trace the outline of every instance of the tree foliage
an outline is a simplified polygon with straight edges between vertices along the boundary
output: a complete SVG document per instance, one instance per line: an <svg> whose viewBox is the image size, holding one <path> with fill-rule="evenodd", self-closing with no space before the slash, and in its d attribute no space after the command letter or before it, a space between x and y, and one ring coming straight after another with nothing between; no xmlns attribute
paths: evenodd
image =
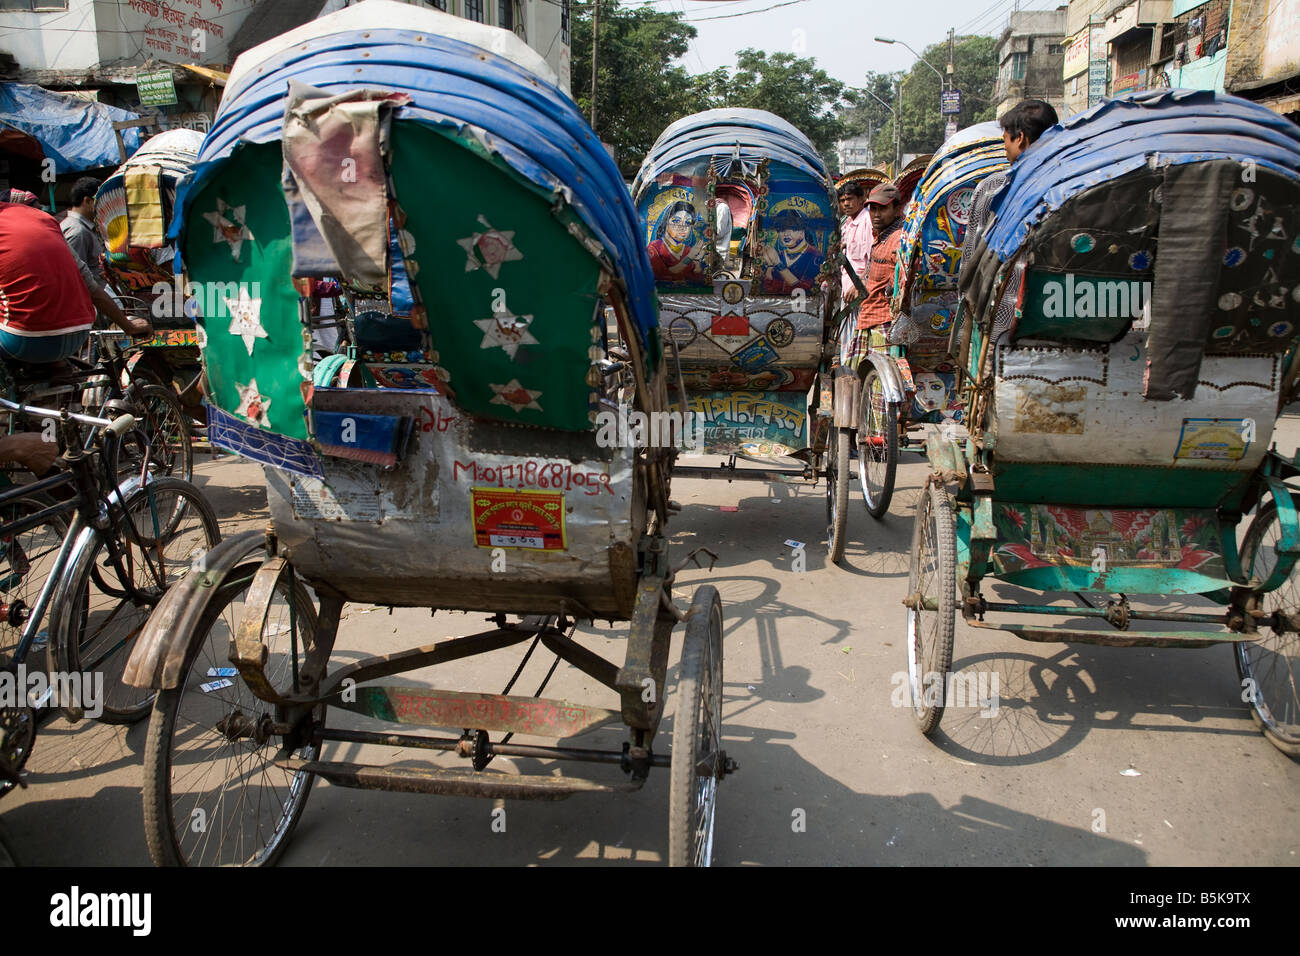
<svg viewBox="0 0 1300 956"><path fill-rule="evenodd" d="M710 73L696 79L675 62L686 54L697 30L682 20L680 14L643 7L624 8L614 0L599 0L599 44L597 49L596 130L603 141L614 145L616 160L625 174L632 174L661 131L674 120L699 110L697 96L710 94ZM583 115L591 117L591 85L592 17L596 3L572 6L571 91Z"/></svg>
<svg viewBox="0 0 1300 956"><path fill-rule="evenodd" d="M994 118L995 110L993 92L997 76L996 40L986 36L961 37L954 43L953 60L954 64L953 87L962 91L963 107L958 124L962 128ZM901 112L902 152L907 153L930 153L943 143L946 118L940 114L940 77L919 60L903 80ZM922 57L943 72L947 62L947 43L937 43L922 50Z"/></svg>
<svg viewBox="0 0 1300 956"><path fill-rule="evenodd" d="M782 117L808 136L820 152L828 152L845 132L838 114L844 104L845 85L817 67L814 58L797 58L793 53L782 52L770 54L753 48L738 52L736 69L726 86L722 105L765 110Z"/></svg>
<svg viewBox="0 0 1300 956"><path fill-rule="evenodd" d="M838 113L845 104L845 85L817 67L814 59L748 49L738 52L736 66L693 75L678 62L688 52L697 30L682 19L682 14L642 6L626 7L613 0L597 0L572 7L571 92L584 115L591 116L591 84L592 15L599 1L595 127L602 140L614 146L617 163L626 175L632 175L660 132L673 121L691 113L722 106L762 109L778 114L804 132L825 155L843 133Z"/></svg>

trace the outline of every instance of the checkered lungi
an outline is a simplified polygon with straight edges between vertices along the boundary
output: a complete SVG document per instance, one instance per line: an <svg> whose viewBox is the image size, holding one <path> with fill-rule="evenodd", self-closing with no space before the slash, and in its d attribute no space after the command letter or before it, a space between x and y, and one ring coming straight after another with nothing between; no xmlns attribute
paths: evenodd
<svg viewBox="0 0 1300 956"><path fill-rule="evenodd" d="M869 329L857 329L858 314L854 313L847 317L842 324L839 333L839 362L841 366L852 369L856 371L865 355L874 348L878 350L886 348L888 344L889 322Z"/></svg>

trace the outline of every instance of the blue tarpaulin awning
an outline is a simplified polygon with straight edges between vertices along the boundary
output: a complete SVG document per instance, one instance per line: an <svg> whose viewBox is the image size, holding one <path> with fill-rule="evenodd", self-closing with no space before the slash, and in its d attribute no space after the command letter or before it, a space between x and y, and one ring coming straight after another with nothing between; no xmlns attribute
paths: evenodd
<svg viewBox="0 0 1300 956"><path fill-rule="evenodd" d="M112 124L117 121L138 120L139 114L47 90L39 86L5 81L0 86L0 127L12 129L31 137L39 144L46 158L53 160L54 171L58 174L121 164L122 160ZM123 129L122 135L129 156L141 145L141 129Z"/></svg>

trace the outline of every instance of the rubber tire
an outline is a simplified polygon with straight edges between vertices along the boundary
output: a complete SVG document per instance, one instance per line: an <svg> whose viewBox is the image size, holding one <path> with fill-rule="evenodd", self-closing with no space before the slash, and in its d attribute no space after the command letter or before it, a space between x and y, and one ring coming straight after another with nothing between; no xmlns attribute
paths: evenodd
<svg viewBox="0 0 1300 956"><path fill-rule="evenodd" d="M1287 659L1282 649L1288 647L1291 658L1300 659L1300 634L1279 634L1269 629L1267 638L1258 642L1241 642L1234 645L1234 658L1240 679L1253 681L1255 694L1250 706L1252 718L1267 739L1282 752L1292 757L1300 757L1300 729L1294 732L1279 725L1273 714L1280 702L1275 700L1272 707L1263 693L1264 683L1260 678L1259 662L1251 660L1251 653L1265 650L1275 658ZM1270 502L1258 512L1248 528L1240 549L1241 564L1247 578L1262 578L1267 575L1255 572L1253 565L1259 546L1270 526L1278 524L1276 504ZM1259 596L1263 605L1271 597L1280 598L1284 603L1283 589L1293 588L1292 599L1300 605L1300 596L1294 589L1300 585L1300 560L1292 569L1290 578L1276 591ZM1300 699L1288 701L1293 726L1300 728ZM1300 674L1291 671L1281 683L1294 689L1300 682ZM1299 610L1292 606L1291 614Z"/></svg>
<svg viewBox="0 0 1300 956"><path fill-rule="evenodd" d="M828 469L826 502L828 529L828 544L829 560L835 564L841 563L845 552L851 463L850 458L850 430L846 428L835 428L835 445Z"/></svg>
<svg viewBox="0 0 1300 956"><path fill-rule="evenodd" d="M241 563L231 570L217 588L193 588L188 595L178 594L175 598L204 601L206 605L192 633L188 635L185 661L176 687L159 691L147 731L142 792L146 840L152 860L158 866L190 866L176 840L171 793L172 738L175 732L176 717L185 699L187 690L197 690L197 685L206 675L190 676L211 629L232 599L246 594L261 564L259 560ZM273 866L286 849L301 816L314 781L313 775L299 772L288 784L290 795L268 845L244 861L242 865ZM308 745L296 751L303 758L312 759L320 755ZM309 602L305 607L311 610L304 629L315 629L316 615ZM322 722L326 708L322 703L316 712ZM248 554L263 551L264 545L257 543ZM235 687L248 691L239 678L234 677ZM282 594L288 590L282 585L276 590Z"/></svg>
<svg viewBox="0 0 1300 956"><path fill-rule="evenodd" d="M723 686L722 624L721 604L717 589L708 585L697 588L686 624L677 689L677 709L673 727L669 804L669 866L707 866L711 864L718 777L712 777L703 783L695 769L705 755L701 735L705 735L716 753L721 751L721 713ZM703 835L697 818L702 799L704 803ZM712 721L706 714L712 710Z"/></svg>
<svg viewBox="0 0 1300 956"><path fill-rule="evenodd" d="M937 590L937 610L931 613L921 608L907 608L907 639L908 671L914 715L923 734L929 735L937 728L943 714L948 675L951 668L955 627L956 553L956 537L951 501L946 491L940 485L930 485L919 502L915 520L909 565L908 595L917 594L921 587L922 562L936 569L932 581ZM925 704L925 685L933 683L933 674L938 676L939 702ZM924 632L932 630L933 638L928 648L922 644ZM932 613L935 618L931 629L926 623Z"/></svg>
<svg viewBox="0 0 1300 956"><path fill-rule="evenodd" d="M874 406L870 400L872 388L879 382L879 374L873 368L864 378L859 405L859 422L857 432L859 447L859 479L866 509L873 518L881 519L888 510L894 489L899 451L898 408L893 402L885 402L883 421L876 419ZM874 462L883 467L878 489L874 495L869 486L867 463ZM873 444L870 439L878 435L882 440L879 445Z"/></svg>
<svg viewBox="0 0 1300 956"><path fill-rule="evenodd" d="M113 509L116 516L112 533L129 548L140 550L123 528L124 518L143 502L148 492L174 494L179 498L173 514L195 513L204 530L208 550L220 542L219 525L213 509L199 490L187 482L171 478L158 478L128 497L124 512L120 507ZM149 694L129 705L109 703L114 689L123 696L130 697L141 688L128 687L117 680L135 645L134 637L97 663L94 669L106 671L106 680L114 680L114 688L106 687L102 713L98 721L109 724L131 724L146 718L154 707L155 695ZM85 608L89 600L89 589L97 578L93 571L102 571L101 577L112 582L110 589L98 588L105 596L123 601L129 600L110 564L101 569L99 563L101 556L106 556L107 540L101 537L93 551L74 605ZM62 638L66 643L66 668L71 674L88 670L82 663L85 635L69 633ZM176 582L154 582L155 599L150 609L151 614L166 591ZM177 533L180 517L164 533L169 537ZM69 619L69 627L77 627L77 619ZM134 632L137 638L144 623Z"/></svg>
<svg viewBox="0 0 1300 956"><path fill-rule="evenodd" d="M174 442L167 443L177 445L176 458L169 468L160 467L156 474L191 481L193 477L193 452L190 419L173 390L162 385L148 384L136 388L135 402L146 410L149 420L145 430L151 446L151 460L160 462L159 444L174 436Z"/></svg>

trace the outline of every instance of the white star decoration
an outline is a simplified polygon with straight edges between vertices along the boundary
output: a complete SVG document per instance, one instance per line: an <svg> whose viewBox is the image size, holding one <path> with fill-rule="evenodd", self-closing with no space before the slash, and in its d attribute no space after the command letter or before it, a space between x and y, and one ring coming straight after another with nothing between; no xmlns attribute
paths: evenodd
<svg viewBox="0 0 1300 956"><path fill-rule="evenodd" d="M254 424L264 428L270 427L267 415L272 400L261 395L255 377L246 385L236 382L236 387L240 396L240 402L234 413L244 417Z"/></svg>
<svg viewBox="0 0 1300 956"><path fill-rule="evenodd" d="M250 356L253 354L255 338L268 339L268 333L260 321L260 313L261 299L250 298L246 289L241 288L238 299L224 299L231 316L229 332L242 338Z"/></svg>
<svg viewBox="0 0 1300 956"><path fill-rule="evenodd" d="M524 388L517 379L512 379L509 383L502 385L489 383L496 395L489 403L494 404L508 405L516 412L527 409L543 411L537 400L543 392Z"/></svg>
<svg viewBox="0 0 1300 956"><path fill-rule="evenodd" d="M254 239L245 222L246 206L230 207L223 199L217 198L217 209L213 212L203 214L203 218L213 224L213 244L224 242L229 245L233 259L238 260L244 239ZM226 213L230 214L228 219Z"/></svg>
<svg viewBox="0 0 1300 956"><path fill-rule="evenodd" d="M467 253L466 272L484 268L493 279L497 278L501 266L504 262L522 260L523 256L513 244L514 231L496 231L482 214L476 218L486 231L481 233L475 232L470 237L456 241Z"/></svg>
<svg viewBox="0 0 1300 956"><path fill-rule="evenodd" d="M508 310L504 310L487 319L475 320L474 324L485 333L481 345L483 349L499 346L513 361L520 345L539 343L528 330L534 317L530 315L517 316Z"/></svg>

